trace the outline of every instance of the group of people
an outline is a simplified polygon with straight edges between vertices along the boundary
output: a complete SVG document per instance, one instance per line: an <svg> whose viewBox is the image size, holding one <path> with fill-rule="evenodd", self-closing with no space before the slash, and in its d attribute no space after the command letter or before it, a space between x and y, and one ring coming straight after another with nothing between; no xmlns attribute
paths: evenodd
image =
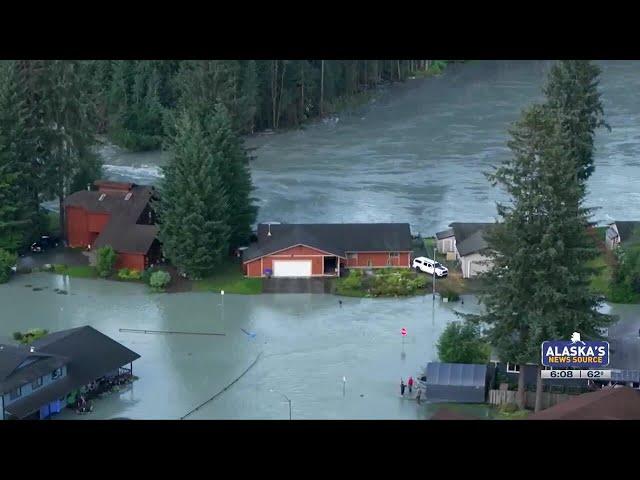
<svg viewBox="0 0 640 480"><path fill-rule="evenodd" d="M76 402L76 412L79 413L88 413L93 411L93 406L92 402L86 400L85 396L80 394Z"/></svg>
<svg viewBox="0 0 640 480"><path fill-rule="evenodd" d="M413 388L414 384L414 380L412 376L410 376L406 384L405 385L404 380L405 379L401 378L400 389L401 396L405 396L405 391L408 386L408 392L410 396L412 393ZM422 391L420 387L418 387L416 393L416 399L418 404L419 404L421 399Z"/></svg>

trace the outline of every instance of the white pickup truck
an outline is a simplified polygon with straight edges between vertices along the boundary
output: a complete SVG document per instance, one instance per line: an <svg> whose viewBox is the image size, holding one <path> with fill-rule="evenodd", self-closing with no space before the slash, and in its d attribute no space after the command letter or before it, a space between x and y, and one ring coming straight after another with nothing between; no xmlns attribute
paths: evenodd
<svg viewBox="0 0 640 480"><path fill-rule="evenodd" d="M426 257L416 257L413 261L412 267L418 271L419 271L433 275L435 271L436 277L442 278L448 275L448 268L435 261Z"/></svg>

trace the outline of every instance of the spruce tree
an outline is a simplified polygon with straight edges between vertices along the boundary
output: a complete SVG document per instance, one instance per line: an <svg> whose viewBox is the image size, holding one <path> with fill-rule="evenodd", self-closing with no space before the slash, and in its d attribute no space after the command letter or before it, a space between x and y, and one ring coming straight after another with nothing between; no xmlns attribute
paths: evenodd
<svg viewBox="0 0 640 480"><path fill-rule="evenodd" d="M26 108L24 92L20 85L15 63L11 61L1 61L0 66L0 248L10 251L14 251L23 246L35 236L38 225L39 206L30 193L34 187L32 174L29 161L30 139L26 121L29 114Z"/></svg>
<svg viewBox="0 0 640 480"><path fill-rule="evenodd" d="M551 68L544 91L547 105L557 111L562 128L566 132L567 138L566 147L570 155L578 163L577 172L579 180L586 181L595 169L593 164L595 132L600 127L610 128L605 121L601 95L598 89L600 70L598 66L587 60L566 60L557 62Z"/></svg>
<svg viewBox="0 0 640 480"><path fill-rule="evenodd" d="M251 227L255 221L257 213L257 208L252 202L251 194L253 189L249 167L247 153L243 146L241 137L233 130L228 111L223 104L218 104L213 115L207 118L205 126L209 144L213 152L220 160L219 171L221 180L226 189L228 202L228 214L227 222L230 228L229 235L230 248L235 248L247 242L251 234Z"/></svg>
<svg viewBox="0 0 640 480"><path fill-rule="evenodd" d="M164 177L160 185L160 198L158 207L159 221L159 235L165 255L178 268L194 278L200 278L212 272L227 253L229 237L229 228L226 223L228 216L228 205L225 188L219 171L220 157L208 144L208 139L199 122L191 112L183 111L177 118L174 137L170 139L168 147L173 157L164 169Z"/></svg>
<svg viewBox="0 0 640 480"><path fill-rule="evenodd" d="M511 198L511 204L498 204L498 213L502 221L494 226L487 236L492 259L492 268L483 275L488 289L480 296L485 308L484 314L471 317L488 325L487 336L502 360L522 364L540 362L540 346L543 340L569 338L573 331L581 332L585 338L599 338L597 328L609 323L611 319L597 311L603 299L589 291L589 282L593 271L587 263L598 254L587 232L589 210L583 207L584 191L577 177L576 160L566 146L569 139L561 125L559 112L544 105L536 105L525 111L513 130L510 145L513 156L488 176L492 182L504 188ZM522 409L524 405L524 375L520 375L518 402Z"/></svg>

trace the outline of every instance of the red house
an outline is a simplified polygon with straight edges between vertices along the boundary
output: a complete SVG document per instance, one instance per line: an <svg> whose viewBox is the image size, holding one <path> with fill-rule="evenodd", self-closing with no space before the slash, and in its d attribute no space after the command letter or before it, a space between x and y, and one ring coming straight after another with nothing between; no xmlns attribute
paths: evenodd
<svg viewBox="0 0 640 480"><path fill-rule="evenodd" d="M92 250L105 246L111 246L118 253L116 267L143 270L156 260L160 253L154 214L149 201L155 196L153 187L120 182L96 181L97 190L89 190L76 192L66 198L65 205L67 241L70 247L83 247Z"/></svg>
<svg viewBox="0 0 640 480"><path fill-rule="evenodd" d="M411 256L411 239L409 223L381 223L379 224L259 224L257 234L257 242L243 252L243 266L245 275L249 277L300 277L339 276L342 268L382 268L393 267L410 268Z"/></svg>

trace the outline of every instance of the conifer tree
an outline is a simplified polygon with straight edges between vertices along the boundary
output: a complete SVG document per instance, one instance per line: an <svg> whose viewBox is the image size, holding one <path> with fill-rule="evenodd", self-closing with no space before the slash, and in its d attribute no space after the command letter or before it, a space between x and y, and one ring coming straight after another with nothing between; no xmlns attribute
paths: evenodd
<svg viewBox="0 0 640 480"><path fill-rule="evenodd" d="M176 266L194 278L200 278L212 272L227 252L229 239L229 228L226 223L228 216L228 204L226 196L226 190L219 171L220 160L219 154L212 149L208 143L208 139L199 122L192 113L185 110L177 117L174 137L170 139L168 147L173 157L164 169L164 178L161 183L158 210L160 226L159 237L162 242L165 255Z"/></svg>
<svg viewBox="0 0 640 480"><path fill-rule="evenodd" d="M15 63L11 61L1 61L0 66L0 248L10 251L15 251L33 238L38 227L39 206L31 192L35 187L29 161L30 140L27 124L28 113L25 102L24 92L20 85Z"/></svg>
<svg viewBox="0 0 640 480"><path fill-rule="evenodd" d="M255 221L258 209L253 205L251 195L253 189L246 151L238 134L233 130L227 108L222 104L218 104L213 115L207 118L205 126L210 147L219 160L219 171L221 180L226 189L228 202L228 213L227 222L229 226L229 241L232 248L240 246L249 239L252 225Z"/></svg>

